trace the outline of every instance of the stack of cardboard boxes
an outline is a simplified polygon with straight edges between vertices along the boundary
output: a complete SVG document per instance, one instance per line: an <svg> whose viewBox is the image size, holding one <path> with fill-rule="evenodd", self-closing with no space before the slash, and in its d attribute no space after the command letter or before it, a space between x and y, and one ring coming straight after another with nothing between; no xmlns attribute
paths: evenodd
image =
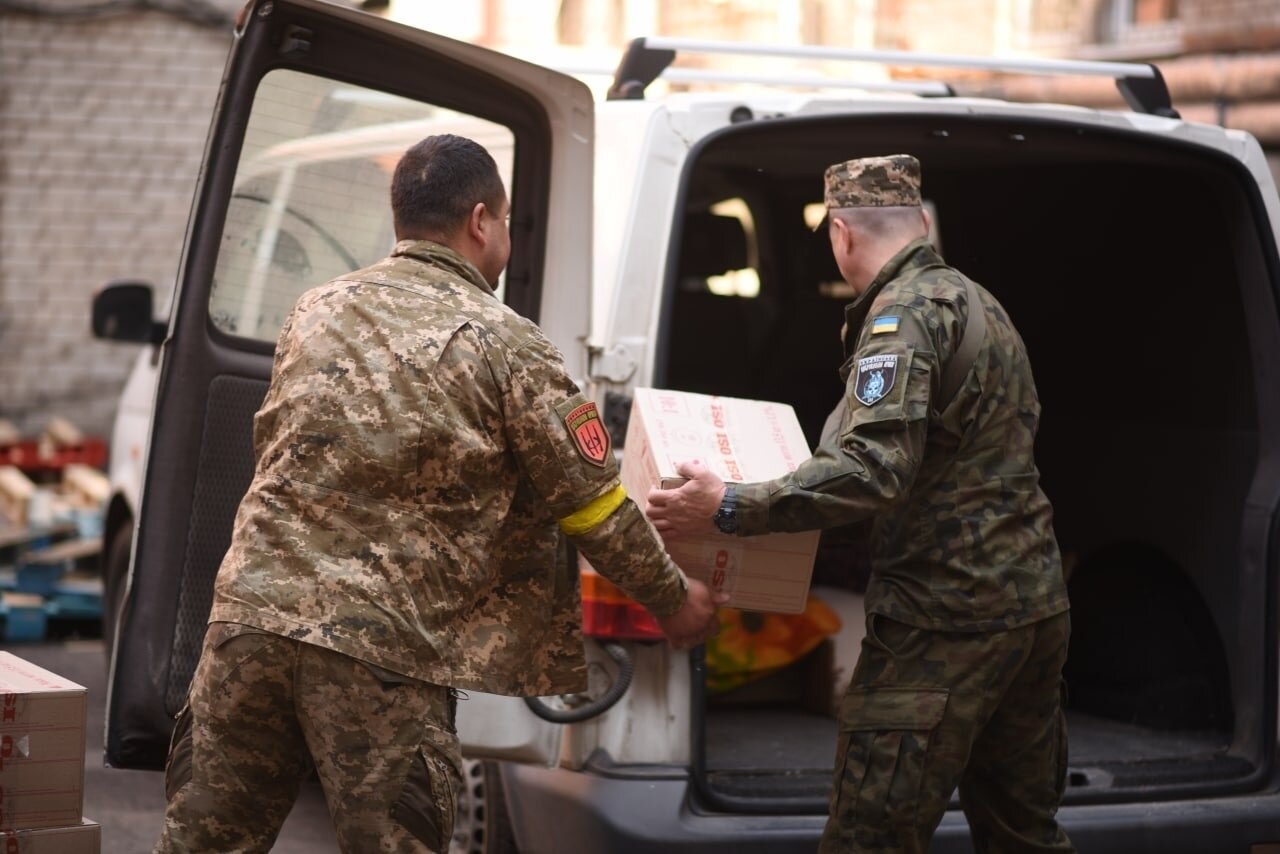
<svg viewBox="0 0 1280 854"><path fill-rule="evenodd" d="M87 696L86 689L7 652L0 652L0 851L4 854L100 854L101 834L99 824L83 818L85 736Z"/></svg>
<svg viewBox="0 0 1280 854"><path fill-rule="evenodd" d="M0 529L33 529L33 533L48 532L60 526L74 526L76 534L82 538L100 537L102 530L102 518L110 493L110 484L105 474L91 466L80 463L68 463L61 467L60 483L36 484L20 467L0 464Z"/></svg>

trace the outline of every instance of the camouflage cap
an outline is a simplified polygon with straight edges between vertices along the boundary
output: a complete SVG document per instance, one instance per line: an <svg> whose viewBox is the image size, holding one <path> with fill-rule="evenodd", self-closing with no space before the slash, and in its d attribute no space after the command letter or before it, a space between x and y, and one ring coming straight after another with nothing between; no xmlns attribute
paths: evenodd
<svg viewBox="0 0 1280 854"><path fill-rule="evenodd" d="M825 186L824 200L828 208L911 206L920 206L921 169L918 160L911 155L895 154L895 155L859 158L828 166L824 176Z"/></svg>

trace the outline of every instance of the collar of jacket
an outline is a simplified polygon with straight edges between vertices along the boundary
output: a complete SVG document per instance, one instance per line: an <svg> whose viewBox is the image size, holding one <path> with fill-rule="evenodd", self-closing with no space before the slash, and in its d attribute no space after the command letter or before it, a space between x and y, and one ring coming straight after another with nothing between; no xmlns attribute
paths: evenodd
<svg viewBox="0 0 1280 854"><path fill-rule="evenodd" d="M846 358L853 353L860 335L861 329L872 304L879 293L891 281L912 271L945 264L926 236L912 241L894 254L882 268L865 291L852 303L845 307L844 345Z"/></svg>
<svg viewBox="0 0 1280 854"><path fill-rule="evenodd" d="M408 257L435 267L443 267L453 272L488 295L493 296L494 290L473 264L455 250L441 244L425 240L403 240L398 242L391 253L392 257Z"/></svg>

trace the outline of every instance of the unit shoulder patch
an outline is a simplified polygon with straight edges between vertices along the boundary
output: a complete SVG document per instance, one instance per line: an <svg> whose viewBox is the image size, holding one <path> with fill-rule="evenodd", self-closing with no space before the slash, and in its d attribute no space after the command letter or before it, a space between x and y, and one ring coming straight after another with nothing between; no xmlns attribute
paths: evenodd
<svg viewBox="0 0 1280 854"><path fill-rule="evenodd" d="M605 466L611 452L611 438L599 416L595 402L587 402L573 409L564 418L564 422L580 455L591 464L601 467Z"/></svg>
<svg viewBox="0 0 1280 854"><path fill-rule="evenodd" d="M858 401L867 406L872 406L884 398L892 388L896 379L899 356L895 354L864 357L857 362L857 371L854 388L854 394Z"/></svg>

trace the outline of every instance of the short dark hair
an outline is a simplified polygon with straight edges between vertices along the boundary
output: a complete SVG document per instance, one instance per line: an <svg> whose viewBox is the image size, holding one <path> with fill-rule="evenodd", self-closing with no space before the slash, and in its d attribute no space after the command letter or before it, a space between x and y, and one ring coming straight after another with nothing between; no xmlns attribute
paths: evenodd
<svg viewBox="0 0 1280 854"><path fill-rule="evenodd" d="M397 164L391 185L391 206L397 235L403 238L412 237L446 236L452 234L466 222L476 204L483 202L496 214L506 195L495 161L486 149L471 139L451 134L429 136L411 147Z"/></svg>
<svg viewBox="0 0 1280 854"><path fill-rule="evenodd" d="M876 238L911 236L924 231L919 206L858 206L852 207L830 209L828 215L839 219L847 225L861 229Z"/></svg>

